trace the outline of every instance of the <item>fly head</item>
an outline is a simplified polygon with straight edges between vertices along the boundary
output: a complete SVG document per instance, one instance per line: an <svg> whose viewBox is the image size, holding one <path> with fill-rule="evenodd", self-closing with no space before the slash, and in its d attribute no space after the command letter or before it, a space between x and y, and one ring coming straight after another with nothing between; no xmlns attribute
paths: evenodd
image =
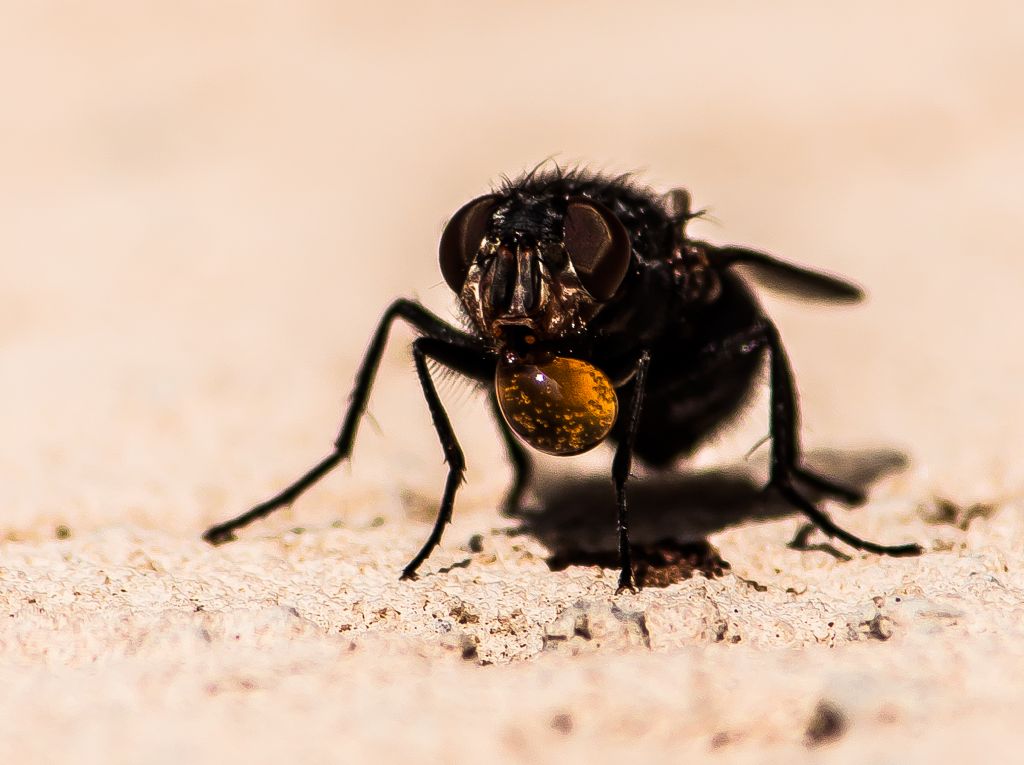
<svg viewBox="0 0 1024 765"><path fill-rule="evenodd" d="M440 242L440 265L447 284L457 293L462 305L481 333L498 347L522 350L524 345L545 344L584 332L588 321L615 295L630 265L631 246L625 227L608 208L586 197L555 199L521 194L510 196L493 194L477 198L458 210L446 227Z"/></svg>

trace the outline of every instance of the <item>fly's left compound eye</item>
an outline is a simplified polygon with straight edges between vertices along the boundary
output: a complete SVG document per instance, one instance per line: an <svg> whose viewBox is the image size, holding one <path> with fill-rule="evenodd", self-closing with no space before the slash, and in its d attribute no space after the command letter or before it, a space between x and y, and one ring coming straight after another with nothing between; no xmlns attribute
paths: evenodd
<svg viewBox="0 0 1024 765"><path fill-rule="evenodd" d="M470 267L487 233L493 211L497 204L497 196L487 195L471 201L458 210L447 224L440 240L440 266L444 279L451 289L457 293L461 291Z"/></svg>
<svg viewBox="0 0 1024 765"><path fill-rule="evenodd" d="M539 451L554 455L567 456L585 452L602 442L608 435L616 420L618 409L616 392L609 379L601 370L582 360L565 357L554 357L549 360L535 363L527 360L507 359L499 363L495 378L495 389L502 414L511 429L528 444Z"/></svg>
<svg viewBox="0 0 1024 765"><path fill-rule="evenodd" d="M564 236L564 246L583 287L598 301L605 301L612 297L626 275L630 261L631 245L627 231L619 219L606 207L592 200L580 198L569 202L565 219Z"/></svg>

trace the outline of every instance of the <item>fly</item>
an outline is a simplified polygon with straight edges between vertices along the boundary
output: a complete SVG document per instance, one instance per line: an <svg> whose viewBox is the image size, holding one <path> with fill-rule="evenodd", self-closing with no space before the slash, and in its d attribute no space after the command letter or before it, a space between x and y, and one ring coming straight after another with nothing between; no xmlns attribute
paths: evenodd
<svg viewBox="0 0 1024 765"><path fill-rule="evenodd" d="M383 313L357 375L348 410L331 454L280 493L234 519L208 529L203 538L214 545L232 540L237 529L293 503L302 493L349 456L393 322L401 318L421 335L411 345L418 378L449 468L437 517L429 537L401 575L410 580L439 543L465 472L465 457L431 378L429 359L489 387L489 398L515 471L505 511L515 512L532 473L528 448L554 455L579 455L608 440L616 446L611 471L616 494L620 590L635 588L629 538L627 485L633 458L662 469L691 453L739 409L756 385L766 355L769 369L771 459L768 485L825 534L861 551L893 556L920 555L918 544L886 546L863 539L838 526L806 496L809 488L850 504L864 501L862 493L809 470L801 461L798 406L793 374L778 331L735 266L744 267L758 282L796 297L839 303L859 302L864 293L854 284L745 247L716 245L687 237L686 226L693 217L688 193L680 188L662 196L623 177L557 169L532 172L462 206L448 222L439 244L441 273L458 299L468 330L452 326L413 300L398 299Z"/></svg>

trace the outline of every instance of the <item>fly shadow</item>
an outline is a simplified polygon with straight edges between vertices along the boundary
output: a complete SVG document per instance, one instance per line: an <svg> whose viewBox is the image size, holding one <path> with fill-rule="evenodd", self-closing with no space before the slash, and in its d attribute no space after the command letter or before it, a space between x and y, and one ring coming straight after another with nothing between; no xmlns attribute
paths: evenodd
<svg viewBox="0 0 1024 765"><path fill-rule="evenodd" d="M730 567L706 540L710 534L747 522L771 520L798 514L791 504L774 492L763 492L763 481L745 464L691 473L652 471L635 475L628 484L630 534L637 579L644 586L664 586L698 572L710 577L720 575ZM555 571L574 565L593 565L614 569L618 567L614 490L611 481L599 475L581 478L551 477L534 485L537 502L512 516L522 523L517 532L535 536L552 551L547 563ZM808 467L866 495L874 483L905 468L909 461L903 453L889 449L813 450L804 455ZM845 560L850 557L829 543L808 545L809 529L802 529L790 546L823 551ZM816 503L825 495L808 487L804 493Z"/></svg>

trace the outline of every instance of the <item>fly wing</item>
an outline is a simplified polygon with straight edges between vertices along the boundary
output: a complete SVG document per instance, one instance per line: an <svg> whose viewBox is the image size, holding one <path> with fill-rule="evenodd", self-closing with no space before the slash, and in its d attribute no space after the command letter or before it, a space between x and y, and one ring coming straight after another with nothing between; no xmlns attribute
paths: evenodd
<svg viewBox="0 0 1024 765"><path fill-rule="evenodd" d="M739 247L718 247L710 249L708 255L712 264L721 268L736 266L747 272L757 281L767 287L793 297L810 301L845 303L854 303L864 299L864 292L859 286L835 276L781 260L763 252Z"/></svg>

